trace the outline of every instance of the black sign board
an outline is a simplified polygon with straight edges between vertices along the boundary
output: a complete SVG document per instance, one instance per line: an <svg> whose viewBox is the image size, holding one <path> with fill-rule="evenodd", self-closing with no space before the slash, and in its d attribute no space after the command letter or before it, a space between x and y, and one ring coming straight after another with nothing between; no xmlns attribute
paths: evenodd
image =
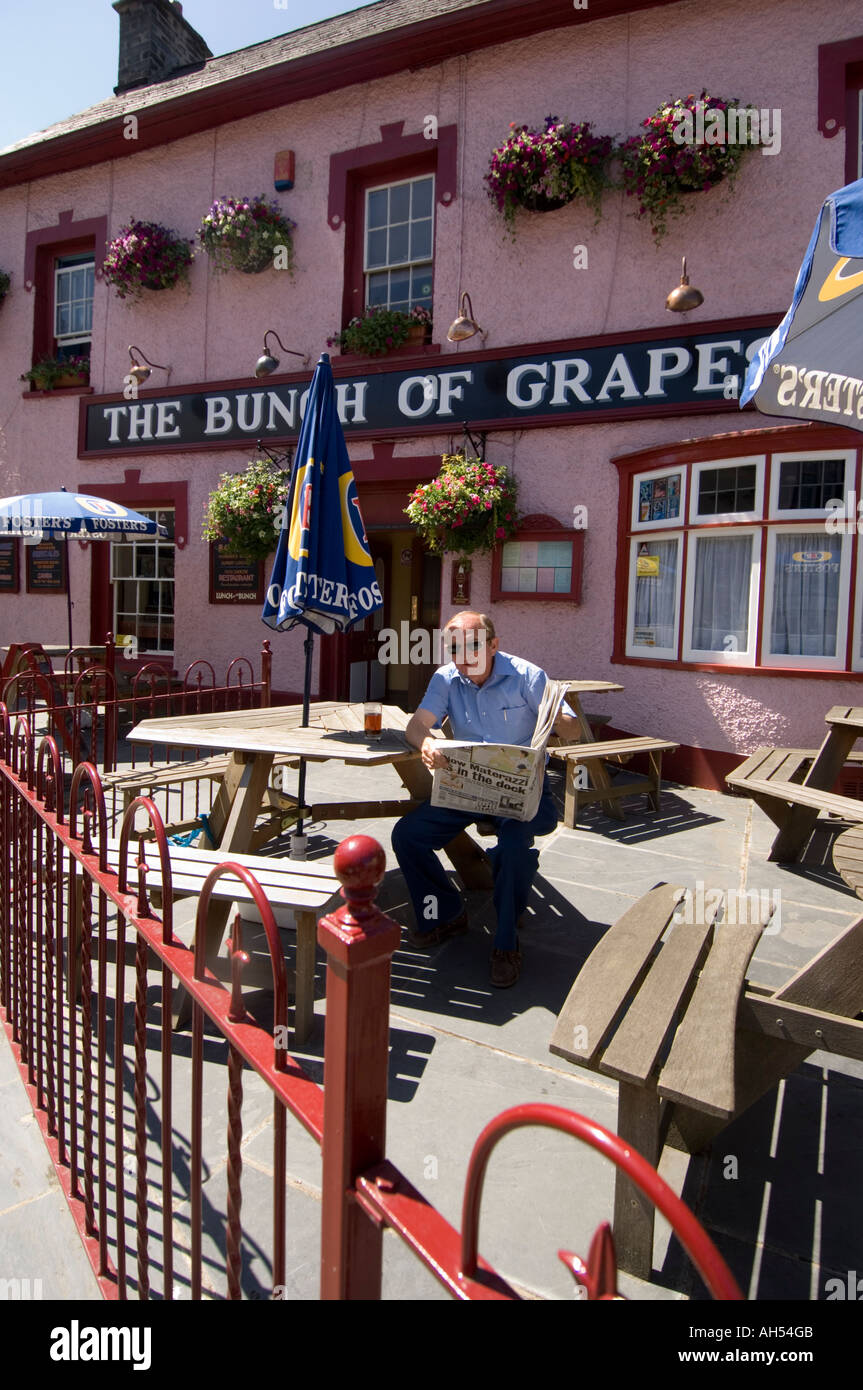
<svg viewBox="0 0 863 1390"><path fill-rule="evenodd" d="M210 603L263 603L263 563L250 560L229 550L225 542L217 541L210 545Z"/></svg>
<svg viewBox="0 0 863 1390"><path fill-rule="evenodd" d="M67 552L67 541L46 540L32 545L25 545L27 560L27 592L65 592L65 568Z"/></svg>
<svg viewBox="0 0 863 1390"><path fill-rule="evenodd" d="M17 539L2 539L0 543L0 592L19 592L19 566L18 543Z"/></svg>
<svg viewBox="0 0 863 1390"><path fill-rule="evenodd" d="M749 319L741 326L714 324L691 326L519 349L429 355L399 369L397 357L344 376L339 358L335 359L337 409L347 439L394 434L449 433L467 419L473 427L521 428L531 424L554 425L650 415L738 409L737 398L751 357L774 323ZM168 395L148 393L133 401L115 397L82 398L79 455L125 454L196 448L232 448L261 439L290 439L298 435L310 374L288 382L181 388Z"/></svg>

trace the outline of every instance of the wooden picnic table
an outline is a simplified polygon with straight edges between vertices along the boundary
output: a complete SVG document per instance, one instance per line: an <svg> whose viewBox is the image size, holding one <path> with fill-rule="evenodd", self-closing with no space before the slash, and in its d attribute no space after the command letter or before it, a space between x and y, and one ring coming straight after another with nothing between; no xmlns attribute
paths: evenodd
<svg viewBox="0 0 863 1390"><path fill-rule="evenodd" d="M779 828L769 855L771 860L788 863L799 858L808 842L820 812L863 822L863 801L836 794L832 790L845 764L854 758L854 745L863 735L863 707L833 706L824 718L829 729L819 750L795 750L761 747L725 778L727 783L751 797Z"/></svg>
<svg viewBox="0 0 863 1390"><path fill-rule="evenodd" d="M619 1083L617 1133L656 1167L665 1143L693 1154L702 1150L726 1125L815 1051L863 1059L863 1023L856 1021L863 1004L863 916L850 924L777 991L748 979L749 961L772 912L771 903L751 903L746 894L713 892L687 900L681 887L661 883L635 903L602 937L577 976L557 1020L550 1043L550 1052ZM614 1234L619 1268L648 1280L652 1267L654 1208L623 1174L618 1174L615 1187Z"/></svg>
<svg viewBox="0 0 863 1390"><path fill-rule="evenodd" d="M863 898L863 825L854 825L837 837L833 845L832 855L835 868L847 885L853 889L857 896Z"/></svg>
<svg viewBox="0 0 863 1390"><path fill-rule="evenodd" d="M302 810L313 819L390 817L403 814L430 796L432 780L417 751L406 742L405 732L410 716L398 707L383 705L381 739L370 742L363 731L363 705L321 701L310 706L307 726L303 725L301 705L293 705L142 720L129 734L129 740L146 744L228 751L229 755L208 819L210 832L219 850L245 854L250 848L254 827L266 795L274 758L279 754L314 762L339 761L351 766L370 767L393 765L411 799L316 803ZM466 887L485 889L492 886L491 867L481 846L464 831L444 848ZM230 914L230 903L211 901L208 919L206 956L209 963L218 952ZM178 1027L187 1015L186 1004L175 1016Z"/></svg>

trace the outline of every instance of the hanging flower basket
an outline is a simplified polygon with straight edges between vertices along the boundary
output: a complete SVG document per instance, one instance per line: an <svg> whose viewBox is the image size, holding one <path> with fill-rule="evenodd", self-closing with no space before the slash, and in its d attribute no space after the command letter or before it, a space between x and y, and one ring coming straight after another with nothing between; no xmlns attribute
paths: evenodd
<svg viewBox="0 0 863 1390"><path fill-rule="evenodd" d="M418 346L427 341L432 323L431 313L423 306L416 306L408 312L392 310L378 306L366 309L362 316L352 318L346 328L327 340L329 346L338 346L342 353L353 353L365 355L384 355L405 343L413 342Z"/></svg>
<svg viewBox="0 0 863 1390"><path fill-rule="evenodd" d="M290 482L290 473L273 467L268 461L256 460L250 462L244 472L239 474L222 473L218 487L210 494L203 523L203 539L210 541L222 540L233 551L255 561L263 560L275 550L284 507Z"/></svg>
<svg viewBox="0 0 863 1390"><path fill-rule="evenodd" d="M292 275L294 267L293 236L297 225L283 214L278 203L259 195L244 199L218 198L203 219L197 234L203 249L212 261L214 270L222 274L232 269L251 274L260 273L268 268L285 269Z"/></svg>
<svg viewBox="0 0 863 1390"><path fill-rule="evenodd" d="M9 274L0 269L0 304L1 306L9 290L11 282L11 278Z"/></svg>
<svg viewBox="0 0 863 1390"><path fill-rule="evenodd" d="M545 118L545 130L539 131L512 124L505 143L493 151L485 179L489 196L503 215L512 233L517 208L537 213L557 210L577 198L584 198L599 220L602 191L612 183L607 168L614 146L612 137L595 135L590 123L573 124L551 116Z"/></svg>
<svg viewBox="0 0 863 1390"><path fill-rule="evenodd" d="M160 224L133 220L119 231L108 247L107 255L102 267L105 280L113 286L119 298L140 299L144 290L156 291L173 288L180 280L188 283L188 268L193 259L193 244Z"/></svg>
<svg viewBox="0 0 863 1390"><path fill-rule="evenodd" d="M457 454L443 455L440 475L413 491L405 512L413 526L434 555L450 552L464 555L491 550L517 530L517 484L505 467L492 465L477 458Z"/></svg>
<svg viewBox="0 0 863 1390"><path fill-rule="evenodd" d="M744 156L757 142L758 122L748 120L746 115L753 107L740 107L736 99L718 99L703 91L698 99L691 94L664 105L642 123L644 133L630 138L621 147L624 189L628 196L638 197L637 217L649 217L654 238L658 244L666 234L668 220L681 214L685 209L684 195L696 192L705 192L726 178L732 184Z"/></svg>

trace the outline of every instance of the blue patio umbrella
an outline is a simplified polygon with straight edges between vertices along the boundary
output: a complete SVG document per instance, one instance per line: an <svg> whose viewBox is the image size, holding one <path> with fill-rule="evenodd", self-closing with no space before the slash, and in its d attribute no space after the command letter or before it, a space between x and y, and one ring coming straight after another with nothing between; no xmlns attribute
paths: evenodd
<svg viewBox="0 0 863 1390"><path fill-rule="evenodd" d="M308 721L314 631L330 634L347 630L384 605L362 522L355 482L337 410L336 395L329 355L323 352L315 368L299 435L287 505L284 512L274 563L261 620L275 630L290 630L298 624L306 626L303 725ZM301 807L305 792L305 764L301 761L298 794ZM302 834L302 819L296 829Z"/></svg>
<svg viewBox="0 0 863 1390"><path fill-rule="evenodd" d="M863 198L863 178L831 194L822 206L796 281L792 303L781 323L761 347L748 370L740 400L741 407L753 398L758 409L766 414L823 421L863 430Z"/></svg>
<svg viewBox="0 0 863 1390"><path fill-rule="evenodd" d="M69 648L72 648L72 610L68 558L68 541L70 537L88 540L116 540L137 537L167 536L167 529L152 519L105 498L79 493L70 493L64 487L58 490L19 495L0 499L0 536L13 536L36 541L43 539L63 539L67 542L66 561L66 588Z"/></svg>

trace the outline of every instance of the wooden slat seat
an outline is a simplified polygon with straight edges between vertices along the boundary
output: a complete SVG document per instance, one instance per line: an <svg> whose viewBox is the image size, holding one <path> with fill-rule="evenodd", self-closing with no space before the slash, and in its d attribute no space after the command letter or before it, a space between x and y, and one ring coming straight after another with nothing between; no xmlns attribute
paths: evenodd
<svg viewBox="0 0 863 1390"><path fill-rule="evenodd" d="M863 822L863 801L813 788L806 785L772 779L750 778L746 783L747 792L757 800L759 796L790 804L803 806L856 822Z"/></svg>
<svg viewBox="0 0 863 1390"><path fill-rule="evenodd" d="M750 958L770 918L770 903L706 892L697 914L681 901L684 892L664 883L642 897L602 938L578 975L558 1017L550 1043L552 1053L619 1081L618 1132L656 1166L664 1141L693 1153L704 1147L729 1122L800 1065L815 1050L863 1059L863 1023L856 1020L863 1007L863 917L852 923L778 991L746 980ZM620 1267L647 1278L652 1268L653 1211L621 1175L615 1189L615 1237Z"/></svg>
<svg viewBox="0 0 863 1390"><path fill-rule="evenodd" d="M303 1042L311 1031L314 1015L314 971L317 918L339 891L340 883L329 866L318 863L170 845L171 886L174 897L199 895L205 880L217 863L231 861L249 869L260 884L277 920L287 925L286 910L294 914L297 936L295 1011L295 1039ZM237 877L225 876L216 881L212 895L217 899L252 904L252 895ZM161 890L162 886L158 848L150 842L144 845L148 890ZM137 885L139 850L138 842L129 841L128 850L128 883L131 889ZM116 873L119 867L119 840L110 840L107 845L108 867Z"/></svg>
<svg viewBox="0 0 863 1390"><path fill-rule="evenodd" d="M751 797L779 828L768 856L772 861L791 862L803 853L821 810L856 822L863 819L863 802L837 794L833 790L844 766L849 763L859 765L863 757L853 746L863 732L863 708L835 706L825 716L829 731L818 750L760 747L726 777L726 785Z"/></svg>
<svg viewBox="0 0 863 1390"><path fill-rule="evenodd" d="M579 806L603 801L608 809L624 797L645 792L652 810L658 813L660 809L662 756L664 752L676 750L680 745L673 741L645 736L633 736L624 738L547 747L550 757L566 762L564 825L575 829ZM598 778L595 773L606 761L626 761L636 754L646 754L650 768L647 774L628 774L611 782L606 774ZM586 765L594 785L586 788L579 786L578 770L580 765Z"/></svg>

